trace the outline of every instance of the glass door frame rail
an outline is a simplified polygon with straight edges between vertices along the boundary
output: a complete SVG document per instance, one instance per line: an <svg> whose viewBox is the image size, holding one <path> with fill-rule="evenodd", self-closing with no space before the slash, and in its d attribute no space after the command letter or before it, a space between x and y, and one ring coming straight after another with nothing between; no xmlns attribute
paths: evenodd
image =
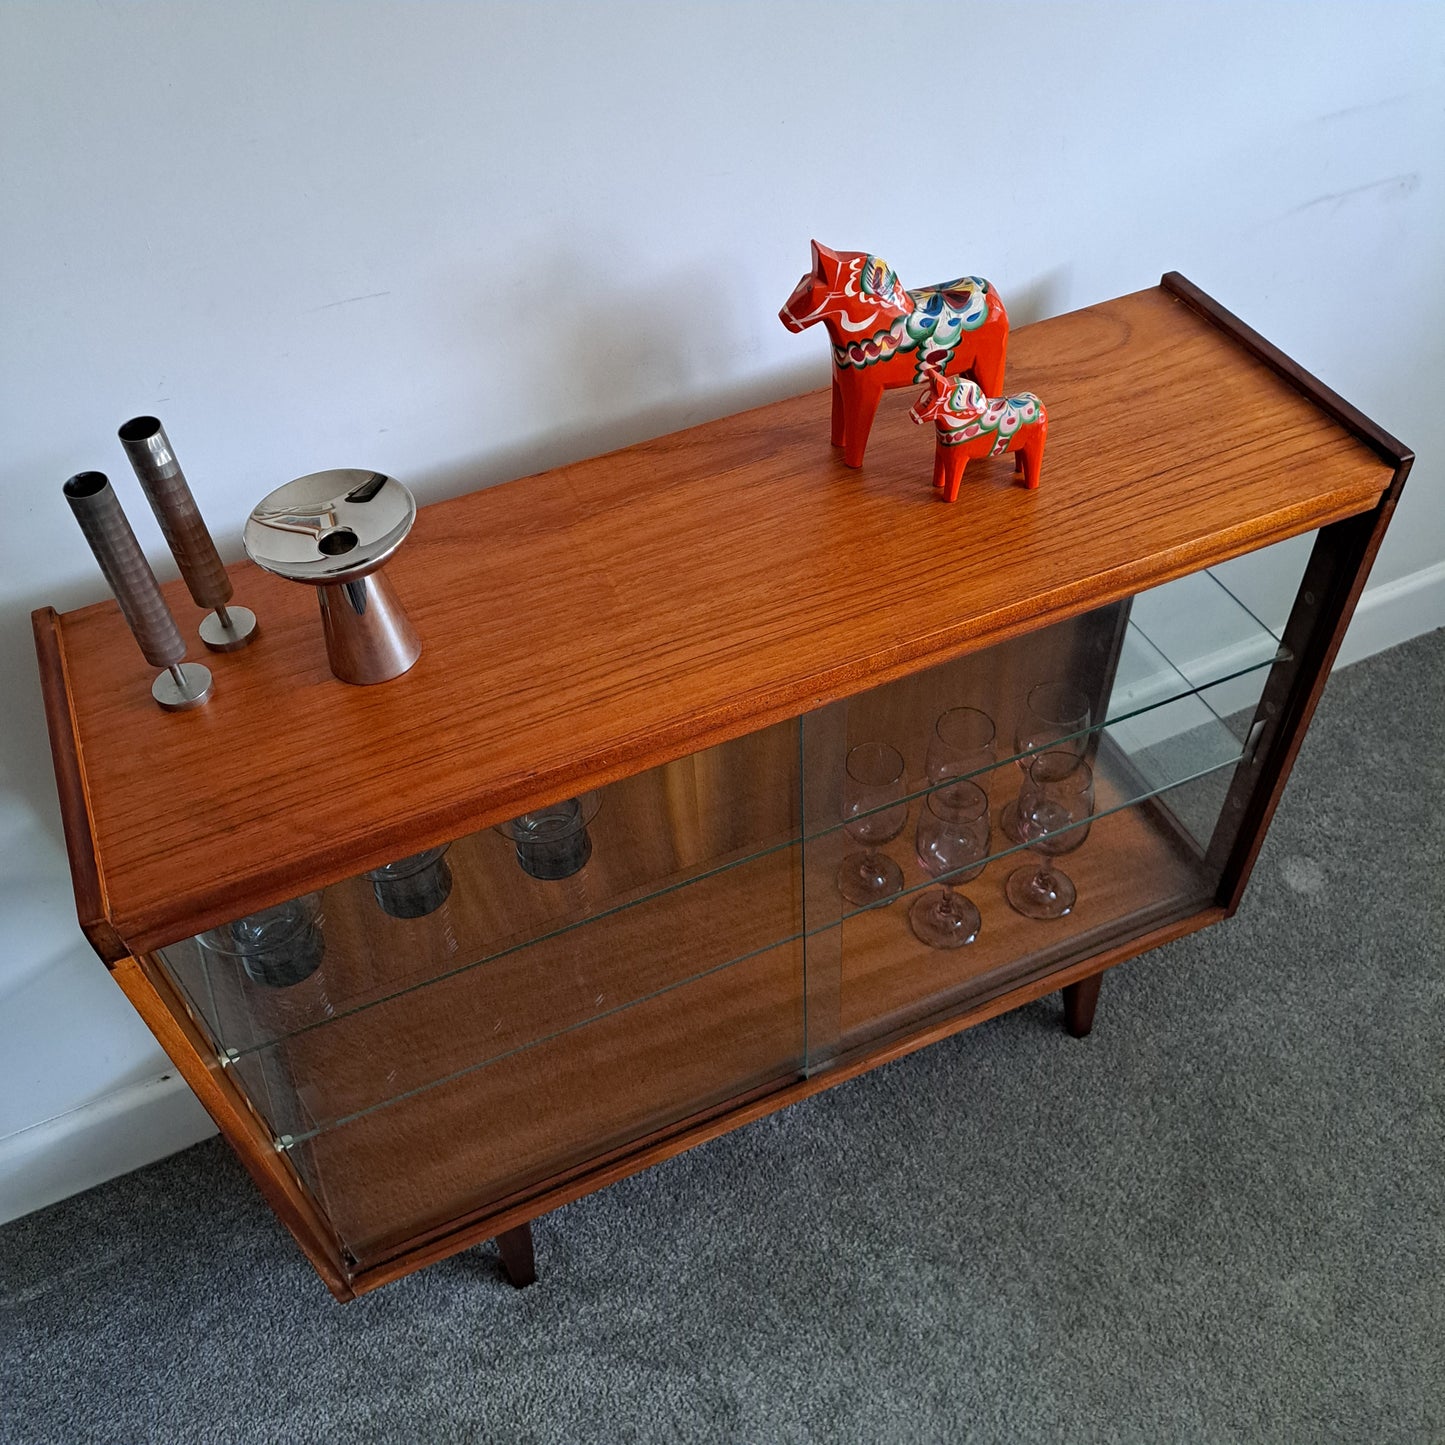
<svg viewBox="0 0 1445 1445"><path fill-rule="evenodd" d="M1317 530L1314 544L1225 798L1225 817L1207 851L1206 863L1219 879L1212 898L1181 916L1153 921L1137 934L1089 955L1008 980L999 991L919 1021L792 1077L759 1086L589 1159L542 1182L411 1236L388 1256L360 1266L215 1049L153 951L130 951L111 925L89 840L92 822L87 773L81 764L60 615L42 608L33 617L58 787L80 918L93 945L337 1299L347 1300L491 1237L499 1240L504 1266L518 1285L531 1279L530 1220L589 1192L948 1035L1061 989L1068 1028L1075 1034L1089 1031L1102 972L1132 956L1228 917L1237 908L1293 763L1413 461L1410 451L1177 273L1167 274L1160 290L1202 318L1390 468L1390 479L1373 503L1296 518L1290 532L1259 539L1242 532L1228 556L1240 556L1282 536ZM1147 587L1227 559L1217 552L1192 565L1177 558L1143 585ZM1083 597L1074 616L1099 603Z"/></svg>

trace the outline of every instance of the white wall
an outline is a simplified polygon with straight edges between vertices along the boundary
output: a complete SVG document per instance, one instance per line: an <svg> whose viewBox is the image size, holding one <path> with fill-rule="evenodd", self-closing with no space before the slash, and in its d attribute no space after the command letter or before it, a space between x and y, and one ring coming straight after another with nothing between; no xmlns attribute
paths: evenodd
<svg viewBox="0 0 1445 1445"><path fill-rule="evenodd" d="M1416 448L1421 458L1379 565L1371 648L1445 621L1445 426L1438 403L1445 352L1445 6L1345 5L522 5L237 0L232 4L13 2L0 5L0 143L5 159L0 570L0 846L0 1218L186 1143L208 1127L185 1092L157 1082L167 1065L75 930L26 616L36 604L73 606L105 595L58 488L78 468L111 471L159 571L174 574L113 437L119 421L142 410L160 413L228 557L249 504L279 482L320 467L364 465L396 473L428 501L824 383L823 338L787 335L774 315L806 263L808 238L883 253L912 285L971 270L998 283L1018 324L1152 284L1177 267Z"/></svg>

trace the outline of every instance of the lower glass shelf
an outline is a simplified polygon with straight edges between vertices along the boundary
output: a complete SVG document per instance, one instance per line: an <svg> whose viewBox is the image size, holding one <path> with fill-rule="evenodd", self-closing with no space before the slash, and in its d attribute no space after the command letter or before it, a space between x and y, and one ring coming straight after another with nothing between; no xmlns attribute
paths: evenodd
<svg viewBox="0 0 1445 1445"><path fill-rule="evenodd" d="M386 1106L369 1109L288 1144L289 1156L326 1211L344 1245L361 1266L376 1262L417 1237L575 1170L681 1120L748 1093L795 1079L802 1066L804 1038L801 939L793 939L686 981L577 1028L551 1035ZM328 1078L348 1060L314 1060Z"/></svg>
<svg viewBox="0 0 1445 1445"><path fill-rule="evenodd" d="M918 940L910 926L909 907L939 885L925 874L913 853L910 831L884 847L903 872L904 891L884 906L850 912L807 934L809 1001L808 1067L810 1071L931 1016L974 1006L1011 987L1106 950L1210 905L1219 874L1185 818L1213 818L1228 782L1228 773L1204 776L1096 817L1079 849L1051 860L1074 884L1078 894L1072 910L1062 918L1038 920L1017 913L1004 895L1007 881L1015 869L1034 869L1040 857L1025 848L992 856L979 876L954 886L978 908L982 922L974 942L959 948L935 949ZM1107 762L1095 769L1105 807L1118 796ZM1001 786L991 797L995 814L1007 806L1012 790ZM825 864L809 887L823 890Z"/></svg>
<svg viewBox="0 0 1445 1445"><path fill-rule="evenodd" d="M457 976L450 986L420 990L240 1062L249 1091L289 1125L279 1139L354 1257L365 1266L427 1232L569 1176L699 1113L787 1083L932 1015L964 1009L1027 978L1095 953L1208 905L1217 875L1183 817L1215 817L1226 774L1199 777L1097 817L1083 846L1058 861L1078 886L1078 902L1066 918L1042 923L1013 913L1002 892L1010 870L1032 863L1032 852L997 858L963 888L985 920L976 943L946 952L924 947L908 929L908 901L932 885L900 839L890 846L908 881L903 897L803 932L799 860L775 855L754 862L669 897L667 917L631 910L585 934L599 954L538 948ZM1122 782L1107 756L1096 769L1105 808L1118 799ZM1002 777L994 806L1008 802Z"/></svg>

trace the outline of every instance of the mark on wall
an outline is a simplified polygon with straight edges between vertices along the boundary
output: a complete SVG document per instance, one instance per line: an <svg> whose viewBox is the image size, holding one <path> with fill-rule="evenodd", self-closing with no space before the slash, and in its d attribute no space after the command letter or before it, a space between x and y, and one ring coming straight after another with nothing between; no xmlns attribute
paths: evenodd
<svg viewBox="0 0 1445 1445"><path fill-rule="evenodd" d="M317 307L309 308L310 313L318 311L351 304L356 302L388 296L392 293L388 290L376 293L369 293L362 295L350 297L327 303Z"/></svg>
<svg viewBox="0 0 1445 1445"><path fill-rule="evenodd" d="M1376 192L1379 200L1389 200L1402 198L1411 194L1420 186L1420 175L1417 170L1385 178L1341 191L1324 194L1293 208L1285 214L1294 215L1321 206L1328 205L1335 209L1359 197Z"/></svg>

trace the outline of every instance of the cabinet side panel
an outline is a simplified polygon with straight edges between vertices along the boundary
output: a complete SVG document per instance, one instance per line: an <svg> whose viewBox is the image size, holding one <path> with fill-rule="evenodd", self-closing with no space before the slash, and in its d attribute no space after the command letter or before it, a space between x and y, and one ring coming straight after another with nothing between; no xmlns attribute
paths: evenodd
<svg viewBox="0 0 1445 1445"><path fill-rule="evenodd" d="M59 615L47 606L31 613L49 741L78 920L87 939L105 963L111 966L127 955L127 949L108 921L94 847L91 816L79 747L73 723Z"/></svg>
<svg viewBox="0 0 1445 1445"><path fill-rule="evenodd" d="M147 958L124 957L113 970L114 977L249 1172L262 1193L338 1300L348 1300L354 1296L335 1237L287 1160L278 1151L265 1128L219 1063L162 969Z"/></svg>
<svg viewBox="0 0 1445 1445"><path fill-rule="evenodd" d="M1411 463L1402 460L1394 485L1376 510L1321 528L1283 637L1294 663L1275 670L1254 718L1259 740L1249 764L1241 768L1228 804L1240 824L1225 846L1223 838L1212 852L1222 871L1218 900L1231 914L1238 908L1253 868L1389 522Z"/></svg>

